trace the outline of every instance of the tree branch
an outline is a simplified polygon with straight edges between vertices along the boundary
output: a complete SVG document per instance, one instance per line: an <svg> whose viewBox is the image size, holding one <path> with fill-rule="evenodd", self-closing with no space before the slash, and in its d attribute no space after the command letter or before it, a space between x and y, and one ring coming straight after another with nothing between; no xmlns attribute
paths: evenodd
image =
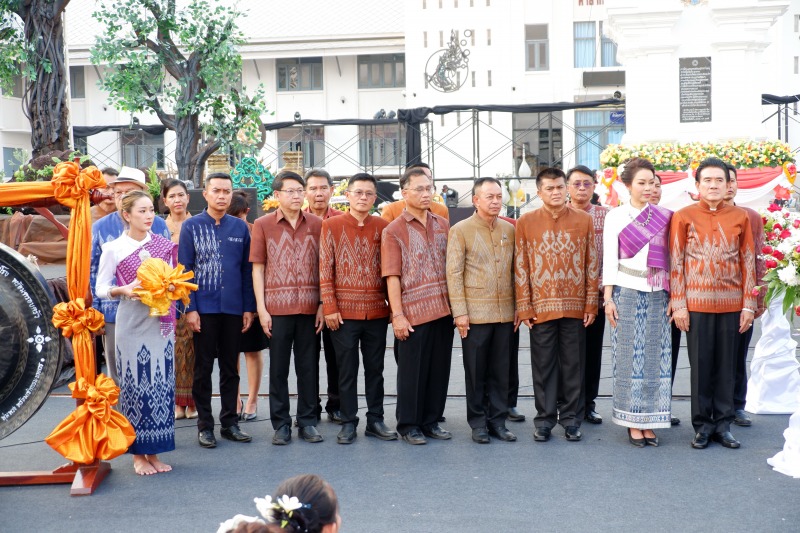
<svg viewBox="0 0 800 533"><path fill-rule="evenodd" d="M176 118L174 114L167 113L163 108L157 96L151 92L147 86L143 82L142 86L143 91L151 98L151 107L165 127L174 131L176 128Z"/></svg>

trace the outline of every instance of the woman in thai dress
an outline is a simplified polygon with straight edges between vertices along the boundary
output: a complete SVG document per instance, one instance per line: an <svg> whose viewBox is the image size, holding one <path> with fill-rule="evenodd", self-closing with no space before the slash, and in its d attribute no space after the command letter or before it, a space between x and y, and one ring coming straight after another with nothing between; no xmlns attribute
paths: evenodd
<svg viewBox="0 0 800 533"><path fill-rule="evenodd" d="M628 428L629 441L636 447L659 446L654 429L671 427L671 335L669 319L669 263L668 240L671 211L648 203L655 186L654 168L651 162L636 157L626 163L620 178L630 193L630 203L611 210L606 217L603 240L604 253L603 260L604 310L610 326L613 363L613 422Z"/></svg>
<svg viewBox="0 0 800 533"><path fill-rule="evenodd" d="M150 308L143 304L134 291L140 284L137 278L137 271L142 262L150 257L162 259L173 267L177 264L177 246L169 240L150 231L155 215L152 199L146 192L132 190L121 199L121 214L127 230L118 238L103 245L97 276L97 293L107 299L121 299L117 316L116 352L120 391L119 409L131 423L136 433L136 439L128 451L133 457L135 472L141 476L171 471L171 467L160 460L158 454L173 450L175 446L174 411L175 380L174 367L174 304L166 317L150 317Z"/></svg>
<svg viewBox="0 0 800 533"><path fill-rule="evenodd" d="M180 313L176 323L175 340L175 420L186 418L191 419L197 418L197 413L192 395L195 360L193 338L193 332L186 322L185 313ZM192 216L188 211L189 197L188 190L184 182L176 179L170 179L162 181L161 195L169 214L165 221L170 233L172 243L178 244L183 222Z"/></svg>

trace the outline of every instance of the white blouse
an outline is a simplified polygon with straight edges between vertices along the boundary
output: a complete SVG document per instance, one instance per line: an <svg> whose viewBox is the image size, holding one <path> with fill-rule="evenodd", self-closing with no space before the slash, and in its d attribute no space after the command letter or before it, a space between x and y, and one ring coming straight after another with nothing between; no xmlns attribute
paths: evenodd
<svg viewBox="0 0 800 533"><path fill-rule="evenodd" d="M651 292L664 290L658 287L650 286L646 277L637 277L619 271L620 265L636 271L647 271L647 257L649 250L649 244L645 245L634 257L626 259L619 258L619 233L641 213L643 209L637 209L628 204L610 210L605 219L603 238L603 263L602 282L604 286L616 285L644 292Z"/></svg>
<svg viewBox="0 0 800 533"><path fill-rule="evenodd" d="M121 236L102 245L102 252L99 263L95 291L98 297L111 300L117 298L110 295L110 289L118 286L116 282L116 269L118 264L137 249L151 241L152 235L149 231L143 240L138 241L128 236L126 231Z"/></svg>

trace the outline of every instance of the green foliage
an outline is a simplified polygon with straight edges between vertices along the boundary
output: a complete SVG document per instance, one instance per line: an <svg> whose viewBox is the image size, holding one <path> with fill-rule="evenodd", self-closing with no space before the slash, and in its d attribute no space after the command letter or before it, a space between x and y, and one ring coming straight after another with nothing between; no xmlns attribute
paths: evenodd
<svg viewBox="0 0 800 533"><path fill-rule="evenodd" d="M198 138L201 131L221 143L223 148L244 151L258 132L252 133L253 127L239 135L243 126L254 124L257 131L261 114L265 113L263 87L258 87L253 97L246 96L244 88L240 91L235 88L240 80L242 64L238 48L245 40L236 23L241 15L237 8L206 0L187 0L177 9L175 0L101 0L94 15L106 31L98 35L91 53L92 63L109 67L103 77L102 88L109 93L109 102L118 109L133 113L147 112L156 114L165 126L178 132L178 143L183 142L179 128L192 127ZM198 120L180 120L194 117Z"/></svg>
<svg viewBox="0 0 800 533"><path fill-rule="evenodd" d="M154 205L158 205L158 198L160 194L160 178L157 172L157 166L156 162L152 162L154 163L148 168L147 175L147 184L149 193L150 193L154 203Z"/></svg>
<svg viewBox="0 0 800 533"><path fill-rule="evenodd" d="M52 72L52 61L37 54L34 44L25 40L24 27L23 21L18 14L23 7L23 0L0 0L0 50L0 89L5 93L10 93L17 78L21 76L30 81L37 81L37 66L41 66L44 71L48 73Z"/></svg>
<svg viewBox="0 0 800 533"><path fill-rule="evenodd" d="M29 153L23 149L14 150L13 157L14 161L19 164L18 170L13 174L14 179L19 182L28 181L49 181L52 177L55 166L61 162L78 160L82 168L92 165L93 163L88 155L84 155L79 151L64 150L66 151L54 151L29 160Z"/></svg>

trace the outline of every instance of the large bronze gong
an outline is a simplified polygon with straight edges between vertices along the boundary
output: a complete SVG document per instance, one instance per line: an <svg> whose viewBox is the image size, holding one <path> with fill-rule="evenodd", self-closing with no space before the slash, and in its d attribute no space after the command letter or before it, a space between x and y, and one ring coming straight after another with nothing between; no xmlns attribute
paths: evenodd
<svg viewBox="0 0 800 533"><path fill-rule="evenodd" d="M60 332L52 325L52 310L54 299L41 272L21 255L7 246L0 244L0 440L23 425L44 403L59 372L61 343Z"/></svg>

